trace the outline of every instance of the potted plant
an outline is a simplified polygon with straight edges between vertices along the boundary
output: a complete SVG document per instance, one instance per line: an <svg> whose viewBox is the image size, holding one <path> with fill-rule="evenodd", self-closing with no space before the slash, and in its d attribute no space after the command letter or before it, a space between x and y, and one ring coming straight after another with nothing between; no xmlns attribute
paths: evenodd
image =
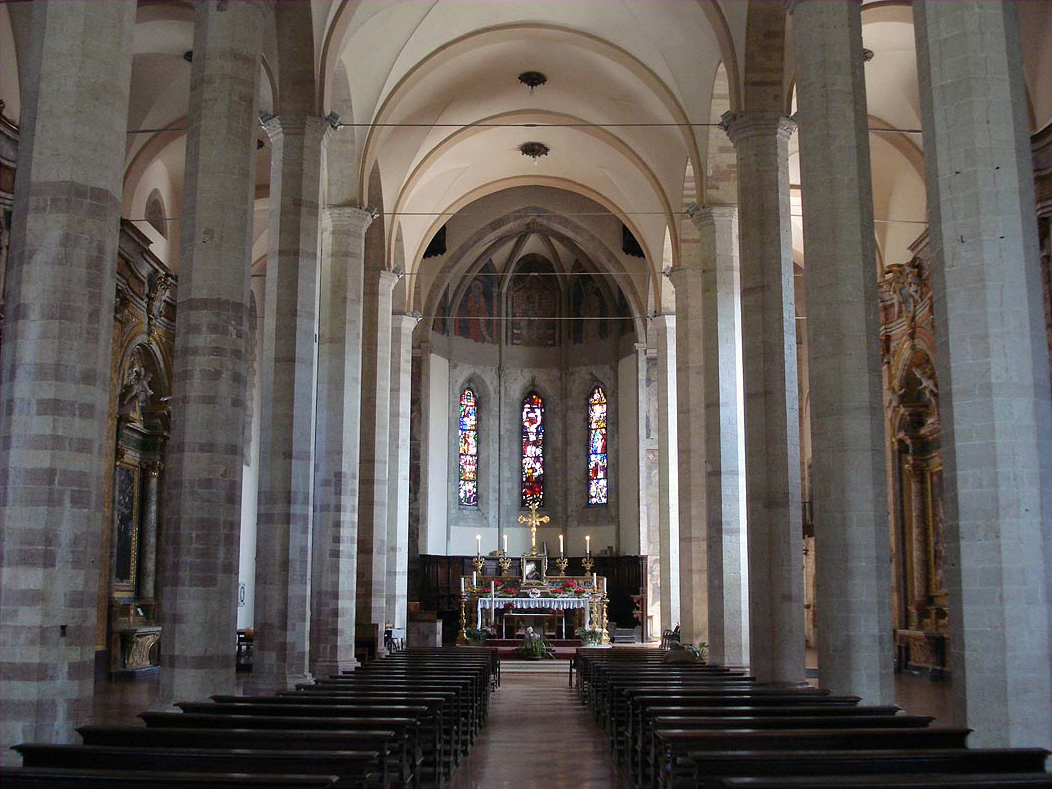
<svg viewBox="0 0 1052 789"><path fill-rule="evenodd" d="M583 646L592 646L600 644L602 639L602 630L595 628L588 628L580 627L575 632L577 638L581 641Z"/></svg>
<svg viewBox="0 0 1052 789"><path fill-rule="evenodd" d="M699 642L696 645L691 643L685 644L682 646L695 657L695 659L704 664L707 663L707 642Z"/></svg>
<svg viewBox="0 0 1052 789"><path fill-rule="evenodd" d="M476 646L482 646L486 640L494 635L493 631L488 628L467 628L465 631L469 645Z"/></svg>
<svg viewBox="0 0 1052 789"><path fill-rule="evenodd" d="M535 634L532 628L527 628L523 643L518 646L516 651L525 658L529 660L554 659L554 653L551 648L551 645L543 635Z"/></svg>

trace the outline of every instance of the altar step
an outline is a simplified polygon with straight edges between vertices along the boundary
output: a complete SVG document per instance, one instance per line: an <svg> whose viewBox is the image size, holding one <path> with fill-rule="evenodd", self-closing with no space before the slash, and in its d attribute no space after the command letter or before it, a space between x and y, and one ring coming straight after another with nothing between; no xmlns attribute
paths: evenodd
<svg viewBox="0 0 1052 789"><path fill-rule="evenodd" d="M522 639L487 639L484 646L497 648L501 661L541 662L535 659L525 657L518 653L517 649L522 643ZM572 659L582 642L577 639L548 639L556 661L568 661ZM552 663L551 659L544 662Z"/></svg>

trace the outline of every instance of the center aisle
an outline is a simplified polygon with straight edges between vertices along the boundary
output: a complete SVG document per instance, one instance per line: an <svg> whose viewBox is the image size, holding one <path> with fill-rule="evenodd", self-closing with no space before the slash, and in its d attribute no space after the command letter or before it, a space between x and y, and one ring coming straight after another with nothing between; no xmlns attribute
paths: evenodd
<svg viewBox="0 0 1052 789"><path fill-rule="evenodd" d="M621 775L611 757L607 741L573 690L568 687L565 662L559 661L564 670L552 673L503 673L501 686L492 697L490 715L472 751L455 773L448 789L629 789L630 785Z"/></svg>

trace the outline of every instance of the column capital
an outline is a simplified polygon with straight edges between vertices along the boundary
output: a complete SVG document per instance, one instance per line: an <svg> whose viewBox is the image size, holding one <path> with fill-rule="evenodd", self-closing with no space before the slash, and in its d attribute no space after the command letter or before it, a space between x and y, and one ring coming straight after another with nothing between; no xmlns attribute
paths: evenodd
<svg viewBox="0 0 1052 789"><path fill-rule="evenodd" d="M316 115L303 113L284 113L277 116L261 117L261 123L272 143L276 143L286 137L295 136L303 137L320 147L329 133L334 129L326 119Z"/></svg>
<svg viewBox="0 0 1052 789"><path fill-rule="evenodd" d="M392 324L393 328L399 328L404 331L413 331L420 320L422 316L419 312L415 311L404 312L400 311L396 311L392 313Z"/></svg>
<svg viewBox="0 0 1052 789"><path fill-rule="evenodd" d="M388 269L377 270L375 269L371 270L367 269L365 272L365 280L369 283L377 283L380 288L387 288L389 291L393 289L397 283L404 275Z"/></svg>
<svg viewBox="0 0 1052 789"><path fill-rule="evenodd" d="M664 312L654 315L651 320L654 327L660 331L674 330L676 323L676 317L675 313L669 312Z"/></svg>
<svg viewBox="0 0 1052 789"><path fill-rule="evenodd" d="M779 112L762 112L758 111L742 112L734 112L728 111L722 115L719 126L728 136L736 147L740 141L756 137L777 136L788 140L796 129L798 125L794 119Z"/></svg>
<svg viewBox="0 0 1052 789"><path fill-rule="evenodd" d="M728 204L700 206L696 203L692 203L684 210L688 217L699 230L720 220L731 220L736 218L738 213L738 206L734 204Z"/></svg>
<svg viewBox="0 0 1052 789"><path fill-rule="evenodd" d="M355 231L359 233L364 233L371 223L380 213L371 206L360 207L356 206L326 206L322 211L322 223L327 229Z"/></svg>

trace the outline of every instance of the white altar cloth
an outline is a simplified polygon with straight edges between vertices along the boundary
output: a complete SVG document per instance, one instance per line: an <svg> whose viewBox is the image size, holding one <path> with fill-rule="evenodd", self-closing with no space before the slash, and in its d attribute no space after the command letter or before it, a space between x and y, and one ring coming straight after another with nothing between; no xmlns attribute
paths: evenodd
<svg viewBox="0 0 1052 789"><path fill-rule="evenodd" d="M590 614L589 597L564 597L558 598L550 597L546 598L518 597L513 598L503 597L479 596L477 607L477 627L482 628L482 609L503 608L510 604L516 609L536 609L547 608L564 610L568 609L583 608L585 612L585 628L590 628Z"/></svg>

